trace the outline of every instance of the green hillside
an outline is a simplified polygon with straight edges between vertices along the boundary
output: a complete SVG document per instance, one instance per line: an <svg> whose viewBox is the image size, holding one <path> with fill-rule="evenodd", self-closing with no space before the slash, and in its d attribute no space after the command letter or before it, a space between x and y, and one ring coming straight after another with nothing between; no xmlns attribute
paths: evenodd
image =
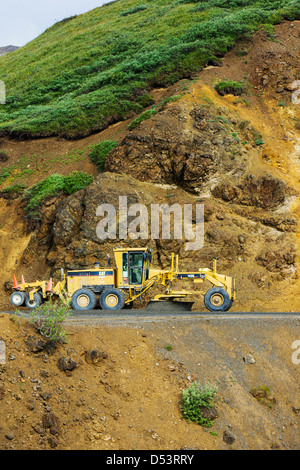
<svg viewBox="0 0 300 470"><path fill-rule="evenodd" d="M56 24L26 46L0 59L0 79L6 83L7 100L5 105L0 105L0 135L21 136L25 137L58 135L78 136L102 129L110 123L138 113L151 104L151 87L170 85L179 79L188 77L207 63L215 63L239 38L251 34L264 24L268 29L286 19L292 20L300 19L300 5L298 0L209 0L205 1L189 0L118 0L79 16L68 18Z"/></svg>

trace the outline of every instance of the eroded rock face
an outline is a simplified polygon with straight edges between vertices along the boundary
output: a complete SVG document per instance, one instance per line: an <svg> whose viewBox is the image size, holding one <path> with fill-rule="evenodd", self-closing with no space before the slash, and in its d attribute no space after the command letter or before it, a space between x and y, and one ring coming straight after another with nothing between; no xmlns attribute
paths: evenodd
<svg viewBox="0 0 300 470"><path fill-rule="evenodd" d="M271 243L260 252L256 258L257 263L261 266L264 266L269 272L278 273L284 278L289 277L295 272L295 266L296 250L291 237L286 237L282 236L278 238L276 243Z"/></svg>
<svg viewBox="0 0 300 470"><path fill-rule="evenodd" d="M296 274L294 236L290 231L280 231L273 226L263 223L276 215L274 209L257 208L253 206L254 212L245 213L243 208L247 209L253 207L224 202L222 198L202 198L174 186L152 184L139 181L129 176L106 172L102 174L86 189L47 206L41 212L41 227L35 233L21 261L25 264L32 263L33 253L38 254L45 261L54 280L60 278L60 268L69 269L92 267L95 261L99 261L101 266L106 266L108 252L112 257L112 266L114 266L113 253L114 246L150 246L153 256L153 266L164 269L170 266L172 252L179 254L180 269L192 271L204 267L211 267L213 258L218 257L218 271L239 277L238 287L241 291L241 308L247 309L250 298L259 298L258 286L261 291L275 287L274 281L294 278ZM169 207L177 203L183 208L183 204L204 204L205 238L204 247L193 252L186 250L186 238L174 239L173 224L171 220L171 239L151 239L150 224L151 204L167 203ZM103 240L98 237L96 229L100 219L97 215L97 209L100 204L108 203L116 208L116 221L119 216L119 195L127 197L128 208L137 203L144 204L148 210L149 238L132 240L129 236L123 240L118 239L118 224L117 227L117 240ZM47 247L40 243L39 237L45 237L52 242ZM269 198L270 206L279 199ZM196 288L185 284L181 288ZM128 216L128 224L135 218ZM203 307L200 299L197 309ZM273 182L275 189L277 183L275 178ZM49 224L50 218L54 223Z"/></svg>
<svg viewBox="0 0 300 470"><path fill-rule="evenodd" d="M189 271L211 266L213 257L219 258L219 271L239 278L238 288L242 290L240 309L249 309L251 298L254 303L259 296L258 290L275 288L274 281L296 278L295 233L297 229L297 221L287 208L294 191L272 171L272 167L263 165L261 150L255 142L257 134L249 121L242 121L227 110L213 105L202 105L193 99L189 105L182 103L173 104L129 133L119 145L107 157L105 172L101 174L87 188L67 197L52 198L41 210L41 223L34 231L27 249L21 259L21 265L30 267L34 272L42 259L45 267L54 279L60 279L60 268L73 269L90 267L98 260L101 266L107 266L107 254L112 255L114 246L149 246L153 254L153 266L165 269L169 267L172 253L179 254L180 269ZM154 239L150 230L151 222L150 217L151 205L164 203L170 206L178 203L183 210L184 204L204 204L205 238L204 246L192 252L186 250L186 238L174 239L173 222L171 222L171 239ZM120 239L117 225L116 238L101 239L96 231L100 220L96 209L102 204L111 204L115 209L118 224L120 196L126 196L128 208L136 204L143 204L148 210L148 231L145 237L134 239L127 233L127 237ZM128 216L128 225L135 218ZM196 221L193 215L193 230Z"/></svg>
<svg viewBox="0 0 300 470"><path fill-rule="evenodd" d="M234 125L217 114L217 111L208 110L203 107L195 107L189 112L179 107L172 107L155 116L150 122L144 122L139 128L128 134L121 144L109 154L106 164L106 170L133 175L140 180L161 183L175 184L189 191L199 191L204 188L205 184L209 179L223 171L229 171L240 166L243 162L242 153L238 139L234 137Z"/></svg>
<svg viewBox="0 0 300 470"><path fill-rule="evenodd" d="M229 182L223 182L213 188L212 193L215 196L225 201L250 206L259 207L265 209L273 209L284 203L287 195L288 191L283 181L269 174L257 177L251 175L248 176L237 185L235 185Z"/></svg>

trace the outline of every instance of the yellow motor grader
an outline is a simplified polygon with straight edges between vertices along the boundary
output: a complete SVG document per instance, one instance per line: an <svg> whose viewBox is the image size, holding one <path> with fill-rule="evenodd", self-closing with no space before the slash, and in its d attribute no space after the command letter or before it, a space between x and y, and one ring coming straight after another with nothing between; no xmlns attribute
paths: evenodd
<svg viewBox="0 0 300 470"><path fill-rule="evenodd" d="M66 272L62 271L61 280L53 286L52 279L48 281L38 281L31 283L26 283L23 276L20 285L14 274L14 291L11 297L11 302L16 308L25 304L27 308L34 309L51 296L57 296L62 299L70 299L73 310L84 311L94 309L97 305L106 310L117 310L132 306L133 302L138 299L142 299L148 290L155 285L162 285L165 289L163 293L155 295L147 305L155 305L160 307L164 301L173 301L171 306L189 304L183 300L192 294L204 294L204 302L207 309L211 311L226 311L230 309L235 298L235 278L217 273L217 260L213 259L213 269L201 268L194 272L180 271L178 265L178 255L172 254L171 268L164 270L151 268L151 249L147 248L115 248L114 253L116 267L111 267L110 256L106 267L100 267L99 263L95 263L93 268L87 269L70 270ZM199 285L207 280L213 286L206 291L194 290L177 290L177 282L187 280Z"/></svg>

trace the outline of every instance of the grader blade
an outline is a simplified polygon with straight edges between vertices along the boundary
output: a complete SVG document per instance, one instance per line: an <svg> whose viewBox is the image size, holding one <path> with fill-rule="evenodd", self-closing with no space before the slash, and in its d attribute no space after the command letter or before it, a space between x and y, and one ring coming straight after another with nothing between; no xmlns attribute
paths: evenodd
<svg viewBox="0 0 300 470"><path fill-rule="evenodd" d="M147 304L145 308L146 310L159 312L159 311L163 312L168 311L168 312L185 311L191 311L193 306L194 302L184 301L174 301L170 300L164 301L154 300L150 300Z"/></svg>

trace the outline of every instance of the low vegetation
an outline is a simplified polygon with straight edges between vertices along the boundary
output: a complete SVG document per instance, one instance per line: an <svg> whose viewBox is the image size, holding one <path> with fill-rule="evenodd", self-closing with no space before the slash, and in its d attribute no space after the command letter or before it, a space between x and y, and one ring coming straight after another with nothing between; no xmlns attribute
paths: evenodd
<svg viewBox="0 0 300 470"><path fill-rule="evenodd" d="M271 392L269 387L267 386L260 386L258 387L252 388L250 391L251 395L255 398L262 404L268 407L268 408L272 408L276 403L276 399L274 395Z"/></svg>
<svg viewBox="0 0 300 470"><path fill-rule="evenodd" d="M46 200L61 193L69 195L82 189L88 185L93 181L93 176L83 172L74 171L70 175L64 176L57 174L51 175L37 183L25 191L23 197L26 203L26 210L28 215L35 219L39 219L39 209Z"/></svg>
<svg viewBox="0 0 300 470"><path fill-rule="evenodd" d="M96 165L99 172L103 171L105 163L106 158L109 152L114 149L117 145L118 143L117 141L105 140L95 145L90 152L89 155L90 160Z"/></svg>
<svg viewBox="0 0 300 470"><path fill-rule="evenodd" d="M63 343L66 339L66 332L63 324L66 318L71 314L70 309L70 305L68 301L59 300L55 302L51 297L49 300L30 312L31 317L30 321L35 327L40 334L46 338L51 341Z"/></svg>
<svg viewBox="0 0 300 470"><path fill-rule="evenodd" d="M189 78L207 64L220 59L240 38L250 36L261 26L265 29L286 19L293 20L300 18L300 8L298 0L208 0L204 2L196 0L152 1L131 0L125 5L123 1L115 1L95 9L85 14L72 17L57 23L32 42L12 53L0 58L0 79L5 82L7 91L6 104L0 106L0 135L23 136L40 136L59 135L77 137L102 129L113 122L139 114L150 105L148 100L150 88L170 85L183 78Z"/></svg>
<svg viewBox="0 0 300 470"><path fill-rule="evenodd" d="M168 97L162 100L157 104L138 115L129 125L128 127L131 131L132 130L139 126L143 121L150 119L156 114L162 111L167 104L178 100L183 94L182 92L181 94Z"/></svg>
<svg viewBox="0 0 300 470"><path fill-rule="evenodd" d="M217 388L209 384L202 386L197 382L193 382L188 388L182 391L181 406L181 410L183 417L189 421L194 422L202 426L207 427L211 427L213 424L212 419L206 412L205 414L205 410L212 408L215 398L217 392Z"/></svg>
<svg viewBox="0 0 300 470"><path fill-rule="evenodd" d="M24 184L15 184L8 186L1 191L2 194L7 195L19 195L23 193L25 189L26 188Z"/></svg>
<svg viewBox="0 0 300 470"><path fill-rule="evenodd" d="M218 82L215 86L215 88L218 93L223 96L227 94L232 94L237 96L243 94L245 91L245 83L242 81L235 81L231 80L227 79L229 80L225 80Z"/></svg>

